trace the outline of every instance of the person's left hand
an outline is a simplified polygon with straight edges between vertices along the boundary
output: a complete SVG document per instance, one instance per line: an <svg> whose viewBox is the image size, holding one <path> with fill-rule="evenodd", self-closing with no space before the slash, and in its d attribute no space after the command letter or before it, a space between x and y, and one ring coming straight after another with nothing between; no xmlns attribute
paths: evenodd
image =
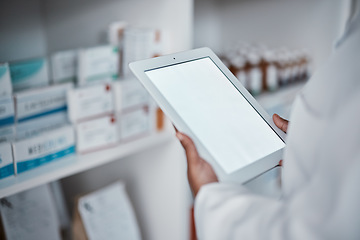
<svg viewBox="0 0 360 240"><path fill-rule="evenodd" d="M195 197L202 186L206 184L214 182L218 182L218 179L213 169L210 164L200 157L194 144L191 138L184 134L179 132L175 128L176 132L176 136L179 140L184 148L186 153L188 168L188 180L194 196Z"/></svg>

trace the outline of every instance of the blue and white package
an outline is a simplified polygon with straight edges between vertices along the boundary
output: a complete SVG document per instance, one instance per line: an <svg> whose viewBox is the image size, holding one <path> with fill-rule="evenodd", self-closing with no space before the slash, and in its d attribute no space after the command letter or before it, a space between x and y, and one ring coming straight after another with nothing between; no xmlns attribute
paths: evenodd
<svg viewBox="0 0 360 240"><path fill-rule="evenodd" d="M55 113L46 115L21 122L16 124L16 140L19 140L36 136L43 133L65 125L69 123L68 119L68 115L66 111L61 111Z"/></svg>
<svg viewBox="0 0 360 240"><path fill-rule="evenodd" d="M77 61L78 55L77 50L67 50L69 51L64 51L58 52L52 55L51 58L51 64L52 82L55 83L74 82L76 81L77 73Z"/></svg>
<svg viewBox="0 0 360 240"><path fill-rule="evenodd" d="M65 83L67 84L58 85L39 89L23 91L15 95L16 113L16 119L18 124L30 120L52 114L60 112L67 112L67 99L66 95L68 90L73 88L73 83Z"/></svg>
<svg viewBox="0 0 360 240"><path fill-rule="evenodd" d="M10 141L14 140L15 136L15 128L14 126L15 120L14 101L12 96L6 96L4 97L0 97L0 142L6 141Z"/></svg>
<svg viewBox="0 0 360 240"><path fill-rule="evenodd" d="M0 127L0 142L10 142L14 140L15 138L15 125L8 125L10 126Z"/></svg>
<svg viewBox="0 0 360 240"><path fill-rule="evenodd" d="M5 64L0 64L0 97L6 96L10 96L12 93L12 87L10 75L9 71L9 67L7 63L3 63Z"/></svg>
<svg viewBox="0 0 360 240"><path fill-rule="evenodd" d="M105 46L101 46L84 49L79 50L78 65L78 85L81 86L97 83L111 82L119 78L119 48L109 45Z"/></svg>
<svg viewBox="0 0 360 240"><path fill-rule="evenodd" d="M74 130L72 126L68 125L35 137L23 140L13 143L14 157L16 165L17 175L27 171L41 166L48 163L68 157L75 155L76 151L75 144L75 137Z"/></svg>
<svg viewBox="0 0 360 240"><path fill-rule="evenodd" d="M14 101L12 97L13 96L8 96L4 97L1 97L0 100L0 128L4 127L5 126L13 125L15 121L15 120Z"/></svg>
<svg viewBox="0 0 360 240"><path fill-rule="evenodd" d="M37 87L47 86L49 83L49 79L48 66L47 59L43 58L35 59L20 62L10 63L10 71L13 90L16 91Z"/></svg>
<svg viewBox="0 0 360 240"><path fill-rule="evenodd" d="M13 159L12 148L10 143L4 142L6 143L0 143L0 179L6 178L14 175L15 174L14 167L14 163Z"/></svg>

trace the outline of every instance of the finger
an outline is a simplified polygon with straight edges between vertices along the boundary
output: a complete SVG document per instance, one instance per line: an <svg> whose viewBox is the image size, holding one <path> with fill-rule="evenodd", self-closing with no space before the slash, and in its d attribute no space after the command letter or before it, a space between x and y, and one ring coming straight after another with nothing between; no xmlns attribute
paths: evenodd
<svg viewBox="0 0 360 240"><path fill-rule="evenodd" d="M171 125L174 127L176 133L179 132L177 128L176 128L174 124Z"/></svg>
<svg viewBox="0 0 360 240"><path fill-rule="evenodd" d="M278 164L278 166L283 166L283 160L280 160Z"/></svg>
<svg viewBox="0 0 360 240"><path fill-rule="evenodd" d="M282 118L277 114L274 114L273 116L273 120L276 126L282 130L282 131L286 133L288 128L288 121Z"/></svg>
<svg viewBox="0 0 360 240"><path fill-rule="evenodd" d="M199 157L196 147L191 138L184 134L177 131L176 136L179 140L185 150L188 162L189 163L193 163L199 161L200 158Z"/></svg>

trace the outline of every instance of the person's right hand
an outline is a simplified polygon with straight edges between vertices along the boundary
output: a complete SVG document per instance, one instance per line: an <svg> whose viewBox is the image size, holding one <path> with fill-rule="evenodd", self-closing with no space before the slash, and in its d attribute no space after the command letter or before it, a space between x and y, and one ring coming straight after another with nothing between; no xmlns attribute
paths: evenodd
<svg viewBox="0 0 360 240"><path fill-rule="evenodd" d="M274 114L273 116L273 120L276 126L280 129L285 133L287 133L287 132L289 121L280 117L278 114Z"/></svg>
<svg viewBox="0 0 360 240"><path fill-rule="evenodd" d="M280 129L285 133L287 133L287 132L289 121L280 117L278 114L274 114L273 116L273 120L276 126ZM283 166L282 165L283 160L282 160L279 161L279 166Z"/></svg>

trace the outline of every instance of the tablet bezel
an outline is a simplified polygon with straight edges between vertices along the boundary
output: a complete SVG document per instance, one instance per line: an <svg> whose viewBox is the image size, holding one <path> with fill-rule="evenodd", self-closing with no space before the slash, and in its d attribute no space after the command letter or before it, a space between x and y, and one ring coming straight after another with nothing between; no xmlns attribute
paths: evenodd
<svg viewBox="0 0 360 240"><path fill-rule="evenodd" d="M241 168L230 174L226 174L219 165L213 158L202 144L192 132L154 85L148 77L145 72L156 69L209 57L219 69L228 79L239 92L249 103L254 109L272 129L285 144L285 140L286 134L277 128L269 114L262 108L251 94L244 88L240 82L222 62L211 49L205 47L187 51L176 53L154 58L133 62L129 64L130 69L143 85L158 104L165 114L173 123L179 131L183 132L192 138L197 148L200 155L212 165L220 181L243 183L248 181L268 170L276 166L281 158L282 158L283 148L267 156Z"/></svg>

